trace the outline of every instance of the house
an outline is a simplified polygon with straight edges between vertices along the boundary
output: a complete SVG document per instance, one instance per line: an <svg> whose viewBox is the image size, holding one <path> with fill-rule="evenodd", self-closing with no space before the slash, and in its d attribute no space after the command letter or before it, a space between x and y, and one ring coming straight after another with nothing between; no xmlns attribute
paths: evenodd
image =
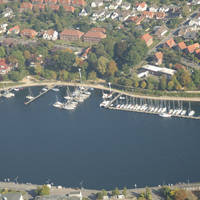
<svg viewBox="0 0 200 200"><path fill-rule="evenodd" d="M16 193L12 193L2 194L0 196L0 200L24 200L23 195L22 197L21 193L17 192Z"/></svg>
<svg viewBox="0 0 200 200"><path fill-rule="evenodd" d="M165 75L168 77L166 78L171 78L176 72L176 70L171 69L163 67L159 67L151 65L145 65L141 67L143 68L142 69L145 71L147 71L151 74L157 76Z"/></svg>
<svg viewBox="0 0 200 200"><path fill-rule="evenodd" d="M44 31L43 38L44 39L49 40L53 40L54 41L58 39L58 32L52 29L46 31Z"/></svg>
<svg viewBox="0 0 200 200"><path fill-rule="evenodd" d="M197 50L196 48L195 53L199 55L200 53L200 48L198 49Z"/></svg>
<svg viewBox="0 0 200 200"><path fill-rule="evenodd" d="M122 0L116 0L117 5L120 6L122 4Z"/></svg>
<svg viewBox="0 0 200 200"><path fill-rule="evenodd" d="M125 11L123 12L121 12L119 18L119 20L123 22L129 19L130 16L131 18L131 12Z"/></svg>
<svg viewBox="0 0 200 200"><path fill-rule="evenodd" d="M164 25L161 26L156 30L154 34L158 37L160 38L164 36L168 31L168 28Z"/></svg>
<svg viewBox="0 0 200 200"><path fill-rule="evenodd" d="M118 12L113 12L111 16L111 19L116 19L118 16L119 18L119 16Z"/></svg>
<svg viewBox="0 0 200 200"><path fill-rule="evenodd" d="M124 4L123 2L121 6L122 10L129 10L131 8L131 4L127 2L124 2Z"/></svg>
<svg viewBox="0 0 200 200"><path fill-rule="evenodd" d="M59 5L55 4L51 4L47 6L52 10L54 10L58 11L60 7Z"/></svg>
<svg viewBox="0 0 200 200"><path fill-rule="evenodd" d="M170 39L166 41L166 45L170 48L174 47L175 45L176 47L176 44L173 38L170 38Z"/></svg>
<svg viewBox="0 0 200 200"><path fill-rule="evenodd" d="M0 33L5 33L7 29L8 24L1 24L0 27Z"/></svg>
<svg viewBox="0 0 200 200"><path fill-rule="evenodd" d="M71 4L71 0L58 0L58 3L62 5L70 5Z"/></svg>
<svg viewBox="0 0 200 200"><path fill-rule="evenodd" d="M169 7L164 5L165 6L163 6L159 8L159 12L165 12L165 13L169 11Z"/></svg>
<svg viewBox="0 0 200 200"><path fill-rule="evenodd" d="M111 11L107 11L105 12L105 16L106 20L108 17L109 19L112 13Z"/></svg>
<svg viewBox="0 0 200 200"><path fill-rule="evenodd" d="M158 11L158 7L155 5L148 8L150 9L147 9L151 12L157 12Z"/></svg>
<svg viewBox="0 0 200 200"><path fill-rule="evenodd" d="M115 10L120 6L115 2L111 4L110 3L109 8L111 10Z"/></svg>
<svg viewBox="0 0 200 200"><path fill-rule="evenodd" d="M83 8L79 14L79 16L84 17L84 16L88 16L88 14L84 8Z"/></svg>
<svg viewBox="0 0 200 200"><path fill-rule="evenodd" d="M73 5L78 6L82 6L82 7L86 5L86 4L85 0L73 0L72 3Z"/></svg>
<svg viewBox="0 0 200 200"><path fill-rule="evenodd" d="M68 197L74 197L80 200L82 200L83 196L82 198L82 194L81 191L74 191L76 192L72 192L68 194Z"/></svg>
<svg viewBox="0 0 200 200"><path fill-rule="evenodd" d="M32 0L32 3L35 4L43 4L43 0Z"/></svg>
<svg viewBox="0 0 200 200"><path fill-rule="evenodd" d="M101 32L105 34L106 33L106 29L104 28L99 27L95 27L91 29L90 30L90 31L97 32Z"/></svg>
<svg viewBox="0 0 200 200"><path fill-rule="evenodd" d="M104 32L98 31L92 31L92 29L88 31L83 37L84 42L95 43L97 43L103 39L106 38L106 34Z"/></svg>
<svg viewBox="0 0 200 200"><path fill-rule="evenodd" d="M87 59L88 58L88 54L91 50L91 48L89 46L83 53L81 57L83 60Z"/></svg>
<svg viewBox="0 0 200 200"><path fill-rule="evenodd" d="M135 6L137 7L137 11L141 12L147 10L147 4L144 2L140 3L139 3Z"/></svg>
<svg viewBox="0 0 200 200"><path fill-rule="evenodd" d="M192 19L190 20L188 25L190 26L197 25L195 26L200 26L200 19L198 18L194 19Z"/></svg>
<svg viewBox="0 0 200 200"><path fill-rule="evenodd" d="M33 4L33 9L36 10L44 10L45 8L45 4Z"/></svg>
<svg viewBox="0 0 200 200"><path fill-rule="evenodd" d="M57 0L45 0L43 1L47 4L57 4Z"/></svg>
<svg viewBox="0 0 200 200"><path fill-rule="evenodd" d="M10 68L7 64L4 58L1 58L0 61L0 73L1 75L6 74L10 71ZM1 196L0 195L0 200L1 200Z"/></svg>
<svg viewBox="0 0 200 200"><path fill-rule="evenodd" d="M161 65L163 60L163 53L161 52L156 52L155 55L156 61L156 65Z"/></svg>
<svg viewBox="0 0 200 200"><path fill-rule="evenodd" d="M31 29L25 29L21 31L20 34L23 38L23 36L31 38L36 38L34 37L38 34L37 33L35 30Z"/></svg>
<svg viewBox="0 0 200 200"><path fill-rule="evenodd" d="M192 53L197 49L200 47L199 43L195 43L195 44L190 45L187 47L187 51L190 53Z"/></svg>
<svg viewBox="0 0 200 200"><path fill-rule="evenodd" d="M8 17L12 17L14 14L13 10L11 8L7 8L3 11L2 15L4 18Z"/></svg>
<svg viewBox="0 0 200 200"><path fill-rule="evenodd" d="M155 13L153 12L147 11L143 11L142 14L142 16L146 17L144 18L148 18L152 19L154 17Z"/></svg>
<svg viewBox="0 0 200 200"><path fill-rule="evenodd" d="M74 13L75 9L73 6L67 5L63 5L64 10L68 12Z"/></svg>
<svg viewBox="0 0 200 200"><path fill-rule="evenodd" d="M146 43L147 47L151 46L153 43L153 37L148 33L145 34L140 38Z"/></svg>
<svg viewBox="0 0 200 200"><path fill-rule="evenodd" d="M60 38L61 40L74 41L80 40L84 33L79 31L79 30L70 29L67 29L63 30L60 34Z"/></svg>
<svg viewBox="0 0 200 200"><path fill-rule="evenodd" d="M11 28L7 31L7 34L19 34L20 30L20 27L17 25Z"/></svg>
<svg viewBox="0 0 200 200"><path fill-rule="evenodd" d="M20 12L22 12L32 10L33 6L32 3L28 2L22 2L20 6Z"/></svg>
<svg viewBox="0 0 200 200"><path fill-rule="evenodd" d="M103 4L103 0L96 0L92 2L91 5L92 8L95 8L103 6L104 2Z"/></svg>
<svg viewBox="0 0 200 200"><path fill-rule="evenodd" d="M183 50L187 48L186 44L184 43L186 42L181 41L183 42L179 42L177 46L180 50Z"/></svg>
<svg viewBox="0 0 200 200"><path fill-rule="evenodd" d="M156 19L164 19L166 16L165 12L156 12L155 15Z"/></svg>

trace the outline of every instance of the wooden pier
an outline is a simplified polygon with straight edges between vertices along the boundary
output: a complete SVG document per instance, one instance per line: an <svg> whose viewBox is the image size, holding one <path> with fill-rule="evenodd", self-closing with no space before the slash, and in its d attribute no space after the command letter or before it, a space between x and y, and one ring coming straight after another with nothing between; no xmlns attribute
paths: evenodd
<svg viewBox="0 0 200 200"><path fill-rule="evenodd" d="M106 108L109 108L112 103L118 99L121 95L122 94L119 94L111 100L106 106Z"/></svg>
<svg viewBox="0 0 200 200"><path fill-rule="evenodd" d="M27 105L31 103L39 98L48 92L55 87L52 85L48 87L47 90L42 92L38 95L26 102L23 104Z"/></svg>

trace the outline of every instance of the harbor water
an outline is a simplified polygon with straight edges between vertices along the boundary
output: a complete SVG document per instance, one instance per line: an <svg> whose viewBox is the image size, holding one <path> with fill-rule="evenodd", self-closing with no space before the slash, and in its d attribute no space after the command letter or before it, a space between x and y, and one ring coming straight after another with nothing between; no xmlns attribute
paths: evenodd
<svg viewBox="0 0 200 200"><path fill-rule="evenodd" d="M80 187L80 182L83 182L83 187L87 188L102 189L111 189L115 187L124 187L133 188L136 183L137 187L152 186L182 182L196 182L200 180L200 161L199 157L200 147L199 143L200 139L200 121L198 120L175 118L162 118L156 115L147 114L104 109L99 107L101 100L102 92L96 90L92 91L92 96L78 106L73 112L52 107L56 100L64 101L63 97L65 92L65 88L61 88L60 92L51 91L46 94L29 105L24 105L25 97L28 93L28 88L15 93L15 97L10 99L0 98L0 109L1 113L0 118L1 123L0 132L0 181L8 178L11 180L18 176L18 181L23 183L30 182L40 184L44 184L48 180L56 185L60 185L68 187ZM193 103L191 107L199 113L200 103ZM42 87L31 88L33 94L37 95Z"/></svg>

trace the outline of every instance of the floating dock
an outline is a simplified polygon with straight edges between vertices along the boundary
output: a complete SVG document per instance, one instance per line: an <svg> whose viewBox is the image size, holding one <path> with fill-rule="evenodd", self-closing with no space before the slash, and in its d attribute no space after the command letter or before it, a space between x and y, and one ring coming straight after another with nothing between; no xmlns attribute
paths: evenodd
<svg viewBox="0 0 200 200"><path fill-rule="evenodd" d="M48 92L52 89L54 88L53 84L52 86L49 86L46 91L41 92L41 93L28 101L23 104L27 105L31 103L39 98Z"/></svg>

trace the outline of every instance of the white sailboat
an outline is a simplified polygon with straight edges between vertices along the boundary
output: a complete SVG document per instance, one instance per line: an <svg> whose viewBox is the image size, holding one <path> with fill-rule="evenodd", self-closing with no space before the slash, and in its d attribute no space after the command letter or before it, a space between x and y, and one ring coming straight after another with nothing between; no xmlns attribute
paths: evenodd
<svg viewBox="0 0 200 200"><path fill-rule="evenodd" d="M27 97L25 98L30 100L34 98L32 94L30 87L28 90L29 90L29 94L26 96Z"/></svg>

